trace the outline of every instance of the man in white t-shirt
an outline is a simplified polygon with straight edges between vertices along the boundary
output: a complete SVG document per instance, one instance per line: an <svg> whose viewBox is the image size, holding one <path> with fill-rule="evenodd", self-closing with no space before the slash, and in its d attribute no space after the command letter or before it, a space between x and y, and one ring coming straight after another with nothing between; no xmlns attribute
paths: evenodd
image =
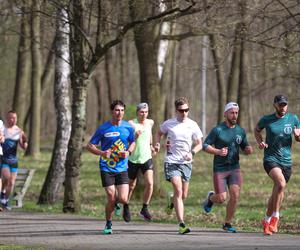
<svg viewBox="0 0 300 250"><path fill-rule="evenodd" d="M187 197L189 185L189 181L191 177L192 169L192 162L195 154L202 149L202 139L203 135L199 127L196 122L188 118L189 106L187 98L183 97L179 97L175 102L176 117L163 122L157 134L157 142L155 145L155 149L158 153L160 149L160 140L163 135L167 136L166 146L166 150L164 162L164 171L166 180L171 182L173 187L173 198L168 205L167 210L170 215L171 211L174 206L179 224L179 233L184 234L189 233L190 229L184 224L184 207L183 200Z"/></svg>

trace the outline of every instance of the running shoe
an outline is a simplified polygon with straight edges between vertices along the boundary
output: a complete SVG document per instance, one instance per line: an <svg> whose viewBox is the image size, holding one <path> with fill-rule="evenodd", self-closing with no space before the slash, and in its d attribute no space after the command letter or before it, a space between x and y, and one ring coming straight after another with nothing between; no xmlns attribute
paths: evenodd
<svg viewBox="0 0 300 250"><path fill-rule="evenodd" d="M203 210L207 213L209 213L211 211L213 204L213 203L210 199L210 197L214 194L216 193L213 191L209 191L207 195L207 197L203 203L202 206L203 204Z"/></svg>
<svg viewBox="0 0 300 250"><path fill-rule="evenodd" d="M186 234L191 232L190 228L189 228L185 226L179 226L179 234Z"/></svg>
<svg viewBox="0 0 300 250"><path fill-rule="evenodd" d="M129 205L128 204L124 204L123 207L123 218L125 222L130 222L131 220L131 216L129 208Z"/></svg>
<svg viewBox="0 0 300 250"><path fill-rule="evenodd" d="M271 217L271 220L269 226L269 230L274 233L277 233L278 231L278 226L279 218L275 217Z"/></svg>
<svg viewBox="0 0 300 250"><path fill-rule="evenodd" d="M107 235L108 234L113 234L112 228L110 227L111 228L105 227L104 231L103 229L103 234Z"/></svg>
<svg viewBox="0 0 300 250"><path fill-rule="evenodd" d="M167 198L167 207L165 209L165 213L166 211L167 215L171 215L174 207L173 198L173 193L168 193Z"/></svg>
<svg viewBox="0 0 300 250"><path fill-rule="evenodd" d="M268 222L264 219L263 218L262 223L263 227L264 235L272 235L272 232L270 230L270 223Z"/></svg>
<svg viewBox="0 0 300 250"><path fill-rule="evenodd" d="M121 204L119 203L115 203L115 205L114 212L115 216L120 216L121 214Z"/></svg>
<svg viewBox="0 0 300 250"><path fill-rule="evenodd" d="M230 233L236 233L236 229L233 227L232 226L230 223L226 223L224 224L223 225L223 230Z"/></svg>
<svg viewBox="0 0 300 250"><path fill-rule="evenodd" d="M3 208L10 211L11 210L12 210L11 206L9 204L8 200L4 199L3 198L0 202L0 203L2 207Z"/></svg>
<svg viewBox="0 0 300 250"><path fill-rule="evenodd" d="M149 212L148 208L142 208L140 212L140 216L145 220L147 221L151 221L152 219L152 217L150 213Z"/></svg>

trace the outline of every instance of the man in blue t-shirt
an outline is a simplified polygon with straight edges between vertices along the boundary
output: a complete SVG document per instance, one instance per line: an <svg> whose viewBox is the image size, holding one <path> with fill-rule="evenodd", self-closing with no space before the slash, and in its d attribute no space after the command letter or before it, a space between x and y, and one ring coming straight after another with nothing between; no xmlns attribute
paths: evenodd
<svg viewBox="0 0 300 250"><path fill-rule="evenodd" d="M213 171L213 179L215 191L209 191L207 197L203 204L203 208L206 213L210 212L214 203L222 203L226 200L228 193L230 198L227 204L225 221L223 227L224 231L235 233L236 229L231 224L236 208L242 183L242 179L239 162L239 148L246 154L252 154L252 148L248 143L245 130L238 125L237 121L239 110L238 104L234 102L230 102L225 105L224 113L225 121L213 128L205 140L203 146L203 148L207 153L214 154Z"/></svg>
<svg viewBox="0 0 300 250"><path fill-rule="evenodd" d="M269 199L266 215L262 222L265 235L270 235L278 231L279 213L284 195L284 191L286 184L290 179L292 166L291 152L292 140L292 135L293 133L296 141L300 141L300 124L297 115L291 113L287 113L288 107L288 99L283 95L277 95L274 99L274 103L275 113L264 116L260 119L254 131L256 140L260 149L264 149L264 158L263 163L265 171L274 182L272 193ZM266 140L264 141L260 131L266 128Z"/></svg>
<svg viewBox="0 0 300 250"><path fill-rule="evenodd" d="M129 123L123 120L126 105L121 100L114 100L110 107L112 115L112 119L99 126L87 146L87 150L96 155L100 155L100 160L99 162L102 185L105 189L107 195L106 214L106 225L103 234L112 234L112 216L117 198L120 203L124 204L123 211L123 218L126 222L130 222L130 215L128 207L128 202L129 182L127 169L128 157L133 151L135 146L134 129ZM118 194L116 198L116 190Z"/></svg>

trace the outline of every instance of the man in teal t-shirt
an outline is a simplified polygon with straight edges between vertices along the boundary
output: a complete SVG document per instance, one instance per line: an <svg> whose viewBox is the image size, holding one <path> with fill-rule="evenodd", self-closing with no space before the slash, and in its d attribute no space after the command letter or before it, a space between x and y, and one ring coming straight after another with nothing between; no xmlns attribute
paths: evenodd
<svg viewBox="0 0 300 250"><path fill-rule="evenodd" d="M274 99L274 103L275 113L270 115L263 116L259 121L254 132L256 140L260 149L264 149L264 168L269 177L273 180L274 184L270 198L269 198L266 216L262 221L265 236L278 232L279 213L284 194L284 190L287 182L289 181L291 174L292 162L291 157L292 135L293 133L296 141L300 141L300 124L297 115L291 113L287 113L288 105L287 97L278 94ZM264 141L260 131L266 128L266 140Z"/></svg>
<svg viewBox="0 0 300 250"><path fill-rule="evenodd" d="M231 226L231 220L233 219L236 208L242 182L242 178L240 170L239 159L239 149L241 148L245 154L252 154L252 148L248 143L246 136L245 130L238 125L237 122L239 107L237 103L231 102L225 105L224 113L225 121L221 123L212 130L204 141L203 148L207 153L214 154L213 171L213 179L215 192L209 191L206 199L203 204L203 208L206 213L210 212L214 203L222 203L226 200L227 194L227 185L230 198L227 205L225 222L223 226L224 231L235 233L236 229Z"/></svg>

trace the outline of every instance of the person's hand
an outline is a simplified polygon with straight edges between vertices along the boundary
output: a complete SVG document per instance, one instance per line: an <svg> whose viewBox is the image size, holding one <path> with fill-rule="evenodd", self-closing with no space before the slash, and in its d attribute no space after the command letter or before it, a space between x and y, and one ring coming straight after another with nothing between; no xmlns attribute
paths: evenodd
<svg viewBox="0 0 300 250"><path fill-rule="evenodd" d="M293 134L294 132L294 136L299 138L300 136L300 128L297 128L295 125L294 129Z"/></svg>
<svg viewBox="0 0 300 250"><path fill-rule="evenodd" d="M105 158L110 158L111 154L111 150L110 149L108 150L102 151L101 156Z"/></svg>
<svg viewBox="0 0 300 250"><path fill-rule="evenodd" d="M192 152L188 152L184 158L186 159L184 160L191 161L193 159L193 155Z"/></svg>
<svg viewBox="0 0 300 250"><path fill-rule="evenodd" d="M158 153L160 150L160 144L161 143L157 142L154 147L156 153Z"/></svg>
<svg viewBox="0 0 300 250"><path fill-rule="evenodd" d="M150 145L151 149L151 152L152 156L155 156L157 153L155 149L152 145Z"/></svg>
<svg viewBox="0 0 300 250"><path fill-rule="evenodd" d="M263 141L258 144L259 149L261 149L268 148L268 144L267 144Z"/></svg>
<svg viewBox="0 0 300 250"><path fill-rule="evenodd" d="M228 147L224 147L221 149L219 149L217 154L220 156L224 156L222 157L227 156L228 152Z"/></svg>
<svg viewBox="0 0 300 250"><path fill-rule="evenodd" d="M129 151L119 151L118 154L119 157L122 158L126 158L130 155Z"/></svg>
<svg viewBox="0 0 300 250"><path fill-rule="evenodd" d="M251 146L246 146L243 152L248 155L248 154L252 154L253 150Z"/></svg>

